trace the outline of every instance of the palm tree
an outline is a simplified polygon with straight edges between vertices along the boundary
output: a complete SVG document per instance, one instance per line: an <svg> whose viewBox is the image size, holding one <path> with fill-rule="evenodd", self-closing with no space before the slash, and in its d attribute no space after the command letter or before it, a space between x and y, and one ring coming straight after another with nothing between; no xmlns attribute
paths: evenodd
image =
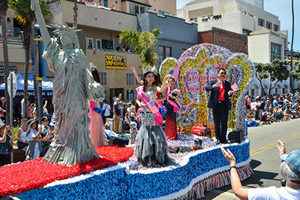
<svg viewBox="0 0 300 200"><path fill-rule="evenodd" d="M295 20L294 5L294 0L291 0L292 16L292 32L291 47L291 69L289 70L293 71L294 70L293 63L293 53L294 39L294 35L295 31L294 28ZM290 80L290 87L292 91L294 89L293 84L293 78L291 75Z"/></svg>
<svg viewBox="0 0 300 200"><path fill-rule="evenodd" d="M0 17L2 18L1 23L2 21L2 29L3 47L3 55L4 61L5 81L7 80L8 74L8 52L7 37L6 22L7 24L6 16L7 14L8 4L7 0L4 0L0 2ZM7 101L6 108L6 121L8 124L9 120L9 101ZM8 88L6 83L5 86L5 95L6 99L9 99L8 92Z"/></svg>
<svg viewBox="0 0 300 200"><path fill-rule="evenodd" d="M24 40L25 58L24 79L24 98L25 108L27 108L28 102L28 80L29 64L31 53L31 48L33 37L32 39L33 24L35 17L34 18L34 13L31 9L31 1L29 0L8 0L8 3L10 7L11 8L16 12L17 16L16 18L18 22L22 25L24 34ZM47 5L46 0L40 0L40 2L42 9L43 13L45 16L49 16L50 12ZM27 111L26 114L24 115L27 115Z"/></svg>
<svg viewBox="0 0 300 200"><path fill-rule="evenodd" d="M133 50L134 52L135 53L139 55L142 65L143 68L150 66L154 66L157 63L158 59L158 55L156 50L157 38L160 33L159 29L154 29L150 32L145 32L129 31L125 31L121 32L119 36L120 38L121 43L122 43Z"/></svg>

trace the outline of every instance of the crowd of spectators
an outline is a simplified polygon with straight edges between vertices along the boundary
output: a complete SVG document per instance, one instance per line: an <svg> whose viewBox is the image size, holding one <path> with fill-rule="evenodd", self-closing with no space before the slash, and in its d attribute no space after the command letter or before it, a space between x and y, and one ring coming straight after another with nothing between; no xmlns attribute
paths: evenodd
<svg viewBox="0 0 300 200"><path fill-rule="evenodd" d="M53 113L49 113L47 109L47 100L44 104L42 113L40 117L37 116L37 107L35 103L30 103L25 111L27 116L20 119L15 119L12 129L9 125L5 125L6 112L5 99L3 96L0 100L0 151L1 165L11 163L11 152L18 150L24 153L24 159L28 160L37 158L45 155L55 135L55 116ZM110 105L103 99L101 100L100 105L102 111L101 114L104 122L105 136L108 144L127 145L129 142L129 138L132 138L132 144L135 137L131 137L128 135L136 135L138 126L135 103L127 102L122 101L122 96L119 95L118 97L114 98L114 104Z"/></svg>
<svg viewBox="0 0 300 200"><path fill-rule="evenodd" d="M5 124L5 116L6 112L5 107L5 98L0 98L0 115L1 121L0 126L0 155L3 162L6 163L10 162L8 156L14 148L25 151L25 159L33 159L37 157L45 155L46 152L52 140L55 135L54 126L55 121L51 120L51 113L48 113L47 108L47 100L43 107L43 115L38 120L36 105L33 103L29 104L27 111L27 118L23 118L20 120L16 120L13 128ZM297 93L293 94L260 96L254 98L249 96L245 97L245 103L248 112L247 119L248 128L250 127L277 122L284 121L300 117L300 95ZM101 114L105 125L105 136L108 142L109 143L126 144L135 142L135 137L140 126L139 119L139 112L138 108L134 102L124 102L121 95L114 98L114 102L111 106L103 100L101 101L100 106L103 111Z"/></svg>
<svg viewBox="0 0 300 200"><path fill-rule="evenodd" d="M37 116L37 109L34 103L29 104L27 111L27 118L18 119L14 120L13 127L9 125L5 125L5 118L6 110L4 105L4 101L2 101L1 108L0 110L2 113L0 121L0 157L1 161L0 165L6 164L12 162L13 155L11 156L13 152L23 152L23 157L28 160L36 158L44 155L48 149L54 135L54 124L49 123L49 118L51 117L46 109L47 101L45 102L42 115L39 119Z"/></svg>
<svg viewBox="0 0 300 200"><path fill-rule="evenodd" d="M257 96L256 98L254 98L246 95L245 102L248 111L247 118L247 123L249 127L257 126L259 125L270 124L274 122L286 121L300 117L300 97L298 93L293 94L275 95L262 96L264 97Z"/></svg>

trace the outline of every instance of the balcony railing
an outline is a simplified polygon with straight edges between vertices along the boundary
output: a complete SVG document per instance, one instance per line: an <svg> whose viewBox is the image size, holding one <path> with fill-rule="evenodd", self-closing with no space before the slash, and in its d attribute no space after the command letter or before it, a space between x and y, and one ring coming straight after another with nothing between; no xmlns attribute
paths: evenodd
<svg viewBox="0 0 300 200"><path fill-rule="evenodd" d="M98 28L115 31L130 30L137 30L137 20L136 16L122 12L103 8L99 7L94 7L79 3L78 6L78 25L90 26L91 27ZM73 23L73 2L67 1L63 1L62 5L63 9L64 21L71 24Z"/></svg>

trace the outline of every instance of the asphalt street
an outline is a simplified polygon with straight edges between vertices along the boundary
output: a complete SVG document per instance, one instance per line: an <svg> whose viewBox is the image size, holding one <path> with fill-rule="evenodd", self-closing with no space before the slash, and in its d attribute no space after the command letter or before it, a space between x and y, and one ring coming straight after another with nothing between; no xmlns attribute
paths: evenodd
<svg viewBox="0 0 300 200"><path fill-rule="evenodd" d="M250 188L256 187L281 186L279 171L280 160L278 154L277 147L276 149L277 140L280 139L284 141L287 145L288 152L289 151L300 148L300 119L290 121L275 123L271 125L266 125L254 128L250 128L249 131L251 159L251 166L254 171L254 175L250 178L243 182L243 185ZM224 188L218 189L208 193L205 199L222 200L235 200L237 199L232 192L230 186Z"/></svg>

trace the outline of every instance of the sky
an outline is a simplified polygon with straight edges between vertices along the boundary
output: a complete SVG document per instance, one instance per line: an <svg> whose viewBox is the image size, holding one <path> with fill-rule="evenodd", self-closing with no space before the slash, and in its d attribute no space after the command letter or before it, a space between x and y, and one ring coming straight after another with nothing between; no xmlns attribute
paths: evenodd
<svg viewBox="0 0 300 200"><path fill-rule="evenodd" d="M291 7L291 1L289 0L265 0L264 2L265 10L272 13L273 14L279 16L279 18L281 22L281 30L288 30L289 32L289 41L291 41L292 26ZM300 0L294 0L295 16L295 29L294 46L294 50L300 51ZM192 0L177 0L177 8L181 8L184 4Z"/></svg>

